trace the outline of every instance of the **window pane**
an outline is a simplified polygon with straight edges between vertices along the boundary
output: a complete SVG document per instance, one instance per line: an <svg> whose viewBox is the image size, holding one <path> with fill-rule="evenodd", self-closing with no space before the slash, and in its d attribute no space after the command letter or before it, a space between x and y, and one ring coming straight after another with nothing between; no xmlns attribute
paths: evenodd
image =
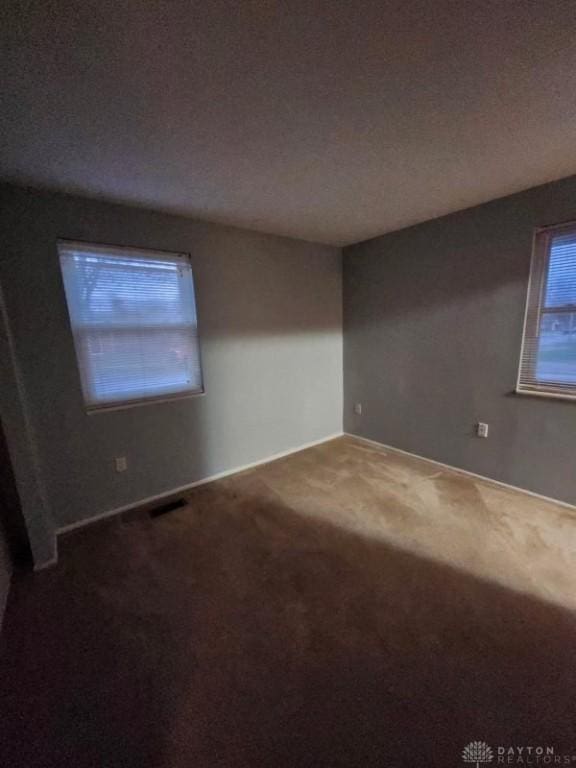
<svg viewBox="0 0 576 768"><path fill-rule="evenodd" d="M131 327L142 323L151 324L172 324L195 323L195 309L192 297L186 294L191 282L183 278L186 265L150 259L146 260L93 257L78 254L74 255L66 277L74 281L77 322L100 326L112 325Z"/></svg>
<svg viewBox="0 0 576 768"><path fill-rule="evenodd" d="M60 243L59 247L65 288L86 404L94 407L107 404L202 390L202 383L192 271L188 259L178 254L169 254L73 243Z"/></svg>
<svg viewBox="0 0 576 768"><path fill-rule="evenodd" d="M92 402L116 401L172 394L202 387L198 361L191 348L189 330L151 329L139 332L130 330L120 332L92 331L82 335L80 342L81 353L86 362Z"/></svg>
<svg viewBox="0 0 576 768"><path fill-rule="evenodd" d="M554 235L551 241L545 300L545 308L576 306L576 234L572 232Z"/></svg>
<svg viewBox="0 0 576 768"><path fill-rule="evenodd" d="M572 313L547 313L542 315L540 322L540 329L536 368L536 377L539 382L547 383L576 384L576 311Z"/></svg>

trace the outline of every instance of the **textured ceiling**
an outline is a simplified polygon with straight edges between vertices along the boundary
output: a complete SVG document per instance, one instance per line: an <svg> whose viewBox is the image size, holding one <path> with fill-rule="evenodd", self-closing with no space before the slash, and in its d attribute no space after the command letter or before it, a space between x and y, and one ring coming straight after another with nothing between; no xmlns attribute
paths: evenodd
<svg viewBox="0 0 576 768"><path fill-rule="evenodd" d="M353 242L576 172L576 2L572 0L408 0L390 1L336 0L201 0L35 0L17 3L9 0L0 9L0 29L3 37L0 124L0 177L140 204L276 233L338 244Z"/></svg>

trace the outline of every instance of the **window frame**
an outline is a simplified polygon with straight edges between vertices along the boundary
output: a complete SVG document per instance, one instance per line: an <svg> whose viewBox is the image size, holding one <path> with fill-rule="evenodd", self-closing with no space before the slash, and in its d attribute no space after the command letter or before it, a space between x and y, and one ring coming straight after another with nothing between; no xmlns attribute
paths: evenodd
<svg viewBox="0 0 576 768"><path fill-rule="evenodd" d="M576 219L566 222L534 228L533 235L532 252L525 307L521 346L515 394L571 401L576 401L576 382L567 389L562 383L547 382L542 384L523 383L523 379L529 378L536 382L534 367L537 358L526 352L529 344L540 339L540 321L544 314L576 314L576 307L543 307L547 287L550 264L550 252L553 235L564 232L573 232L576 240Z"/></svg>
<svg viewBox="0 0 576 768"><path fill-rule="evenodd" d="M83 407L87 416L102 413L189 399L204 396L206 392L205 385L196 284L192 262L191 254L187 252L146 247L130 246L65 238L57 238L56 245L60 276L69 327L73 342L78 376ZM141 259L159 257L178 257L189 264L192 277L192 285L195 308L197 349L200 374L200 388L193 391L154 395L122 400L115 400L100 404L89 404L86 399L80 364L79 350L65 287L61 261L61 248L71 248L75 246L81 249L92 249L96 252L126 254L126 258L135 257Z"/></svg>

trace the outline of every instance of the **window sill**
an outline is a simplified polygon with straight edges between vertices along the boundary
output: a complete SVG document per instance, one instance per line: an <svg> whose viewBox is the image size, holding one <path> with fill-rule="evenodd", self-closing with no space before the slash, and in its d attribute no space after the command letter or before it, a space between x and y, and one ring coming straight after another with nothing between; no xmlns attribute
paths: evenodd
<svg viewBox="0 0 576 768"><path fill-rule="evenodd" d="M134 401L128 401L124 403L113 403L112 404L86 408L86 415L92 416L104 413L108 413L114 411L125 410L138 407L156 405L164 403L186 400L196 398L205 395L205 390L200 391L155 398L150 398Z"/></svg>
<svg viewBox="0 0 576 768"><path fill-rule="evenodd" d="M518 395L524 397L532 397L576 402L576 394L573 395L536 390L532 391L515 389L512 393L514 395Z"/></svg>

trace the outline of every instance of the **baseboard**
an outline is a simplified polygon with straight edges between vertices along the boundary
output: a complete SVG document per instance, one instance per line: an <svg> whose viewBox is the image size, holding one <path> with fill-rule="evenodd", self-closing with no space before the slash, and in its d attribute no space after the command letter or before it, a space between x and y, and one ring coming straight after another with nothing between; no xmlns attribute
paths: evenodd
<svg viewBox="0 0 576 768"><path fill-rule="evenodd" d="M57 564L58 557L57 554L57 540L55 531L51 530L50 533L51 538L49 551L45 551L41 553L35 552L32 557L32 570L36 572L53 567Z"/></svg>
<svg viewBox="0 0 576 768"><path fill-rule="evenodd" d="M351 433L344 432L344 435L353 438L370 445L392 452L418 459L459 474L474 478L511 490L548 502L556 504L576 512L576 505L571 504L562 500L540 494L521 487L516 486L451 465L411 452Z"/></svg>
<svg viewBox="0 0 576 768"><path fill-rule="evenodd" d="M343 432L338 432L315 441L311 441L290 449L270 455L262 459L211 475L179 487L173 488L156 495L145 497L120 507L105 511L79 521L57 528L56 533L57 537L106 519L154 502L162 500L188 491L196 487L216 481L288 456L318 445L328 442L342 436ZM55 561L41 565L42 568L57 563L57 554Z"/></svg>
<svg viewBox="0 0 576 768"><path fill-rule="evenodd" d="M33 568L34 571L37 572L47 569L51 568L57 565L58 561L57 553L53 558L45 561L35 562Z"/></svg>

